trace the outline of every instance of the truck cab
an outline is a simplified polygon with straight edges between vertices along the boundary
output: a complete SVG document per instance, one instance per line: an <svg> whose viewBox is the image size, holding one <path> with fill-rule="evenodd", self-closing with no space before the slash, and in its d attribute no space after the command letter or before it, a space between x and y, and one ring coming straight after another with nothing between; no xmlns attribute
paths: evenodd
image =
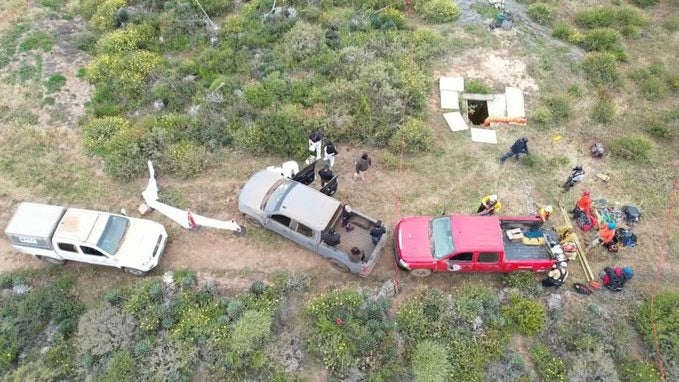
<svg viewBox="0 0 679 382"><path fill-rule="evenodd" d="M355 228L348 232L341 227L341 215L344 205L339 201L302 183L287 178L278 173L267 170L262 170L252 176L244 186L239 195L239 210L250 224L268 229L324 257L338 270L366 277L372 270L381 254L381 250L385 243L387 235L383 234L377 244L373 244L369 231L375 220L357 211L353 211L353 215L349 223ZM333 247L326 244L321 240L322 233L332 228L341 235L339 244ZM349 254L353 248L358 248L363 254L362 258L352 260Z"/></svg>
<svg viewBox="0 0 679 382"><path fill-rule="evenodd" d="M503 232L517 228L527 231L542 232L542 220L530 217L499 218L495 216L475 216L453 215L437 217L409 217L401 219L395 228L394 250L398 264L402 269L410 271L414 276L426 276L432 272L509 272L519 270L543 271L549 269L554 264L555 258L546 239L541 245L530 245L510 239ZM551 235L548 231L542 234Z"/></svg>
<svg viewBox="0 0 679 382"><path fill-rule="evenodd" d="M4 232L17 250L54 264L62 264L66 261L74 261L120 268L129 273L140 276L157 266L167 241L167 234L163 226L151 221L102 212L33 203L21 203Z"/></svg>

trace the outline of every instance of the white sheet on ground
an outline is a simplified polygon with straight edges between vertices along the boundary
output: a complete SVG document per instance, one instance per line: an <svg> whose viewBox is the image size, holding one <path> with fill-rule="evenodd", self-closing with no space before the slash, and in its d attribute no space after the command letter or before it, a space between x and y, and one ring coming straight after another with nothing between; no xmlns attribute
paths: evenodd
<svg viewBox="0 0 679 382"><path fill-rule="evenodd" d="M440 90L444 90L460 92L464 91L464 77L440 77Z"/></svg>
<svg viewBox="0 0 679 382"><path fill-rule="evenodd" d="M188 217L188 211L177 208L158 201L158 191L157 182L155 178L155 171L151 161L148 161L149 179L146 189L141 193L147 205L161 213L185 228L190 228ZM241 227L234 220L226 221L209 218L192 213L193 219L197 225L233 231L240 231Z"/></svg>
<svg viewBox="0 0 679 382"><path fill-rule="evenodd" d="M488 112L489 117L505 117L507 112L507 107L506 98L505 94L495 94L493 100L487 102Z"/></svg>
<svg viewBox="0 0 679 382"><path fill-rule="evenodd" d="M459 110L459 94L457 91L441 90L441 108L446 109Z"/></svg>
<svg viewBox="0 0 679 382"><path fill-rule="evenodd" d="M464 119L459 111L457 112L444 113L443 116L447 123L450 129L454 132L466 130L469 128Z"/></svg>
<svg viewBox="0 0 679 382"><path fill-rule="evenodd" d="M483 143L497 144L497 138L496 131L494 130L479 128L471 128L471 137L472 141L476 142Z"/></svg>
<svg viewBox="0 0 679 382"><path fill-rule="evenodd" d="M507 117L512 118L525 117L525 110L524 97L522 92L519 88L513 87L506 87L505 94L506 98L507 110Z"/></svg>

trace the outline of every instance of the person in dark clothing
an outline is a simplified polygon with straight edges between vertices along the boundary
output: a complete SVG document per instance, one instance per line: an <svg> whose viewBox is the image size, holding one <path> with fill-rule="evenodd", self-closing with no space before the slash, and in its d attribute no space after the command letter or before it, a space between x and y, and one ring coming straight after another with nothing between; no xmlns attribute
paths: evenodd
<svg viewBox="0 0 679 382"><path fill-rule="evenodd" d="M333 165L334 167L335 157L338 153L338 152L333 142L329 140L326 140L326 144L324 150L324 160L326 164L328 164L332 169Z"/></svg>
<svg viewBox="0 0 679 382"><path fill-rule="evenodd" d="M322 169L318 171L318 174L321 180L321 187L325 186L325 184L331 180L335 176L332 170L330 170L330 166L327 164L325 164Z"/></svg>
<svg viewBox="0 0 679 382"><path fill-rule="evenodd" d="M349 223L351 218L355 215L352 211L352 209L349 205L345 205L342 211L341 216L341 227L346 229L347 231L348 232L354 229L353 228Z"/></svg>
<svg viewBox="0 0 679 382"><path fill-rule="evenodd" d="M542 285L545 287L559 287L564 284L565 281L569 274L566 262L562 262L553 265L552 270L548 273L546 278L542 280Z"/></svg>
<svg viewBox="0 0 679 382"><path fill-rule="evenodd" d="M322 232L321 238L324 243L329 246L334 247L340 243L340 234L336 232L332 227L331 229Z"/></svg>
<svg viewBox="0 0 679 382"><path fill-rule="evenodd" d="M322 136L320 132L316 131L309 135L309 139L308 143L309 147L309 151L314 152L316 160L320 159L321 157Z"/></svg>
<svg viewBox="0 0 679 382"><path fill-rule="evenodd" d="M372 164L371 159L368 155L365 151L360 158L355 162L355 172L352 179L356 180L359 178L363 181L365 181L364 175Z"/></svg>
<svg viewBox="0 0 679 382"><path fill-rule="evenodd" d="M382 221L378 220L372 228L371 227L370 234L371 238L374 245L377 245L382 235L385 234L386 230L385 229L382 225Z"/></svg>
<svg viewBox="0 0 679 382"><path fill-rule="evenodd" d="M515 141L515 143L511 146L510 150L506 153L500 158L500 162L503 163L511 157L516 157L516 159L519 159L520 154L529 154L527 145L528 137L523 137Z"/></svg>

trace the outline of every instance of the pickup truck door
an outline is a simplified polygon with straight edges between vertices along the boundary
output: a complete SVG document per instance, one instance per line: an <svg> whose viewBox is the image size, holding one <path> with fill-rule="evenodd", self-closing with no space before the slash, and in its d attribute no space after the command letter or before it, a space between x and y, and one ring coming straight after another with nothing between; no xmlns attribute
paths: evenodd
<svg viewBox="0 0 679 382"><path fill-rule="evenodd" d="M465 252L463 253L458 253L454 254L449 258L440 262L438 267L441 268L440 271L458 272L468 272L472 271L473 267L473 263L474 253L470 252Z"/></svg>
<svg viewBox="0 0 679 382"><path fill-rule="evenodd" d="M85 245L78 245L71 243L66 243L58 242L56 245L57 253L65 259L75 261L103 265L114 265L116 262L100 250L93 246Z"/></svg>
<svg viewBox="0 0 679 382"><path fill-rule="evenodd" d="M265 223L265 226L275 232L301 245L316 252L318 240L314 236L314 231L310 228L291 219L281 214L274 214L269 217Z"/></svg>
<svg viewBox="0 0 679 382"><path fill-rule="evenodd" d="M480 252L475 255L475 260L473 263L473 271L478 272L497 272L501 271L500 266L500 253L496 252Z"/></svg>

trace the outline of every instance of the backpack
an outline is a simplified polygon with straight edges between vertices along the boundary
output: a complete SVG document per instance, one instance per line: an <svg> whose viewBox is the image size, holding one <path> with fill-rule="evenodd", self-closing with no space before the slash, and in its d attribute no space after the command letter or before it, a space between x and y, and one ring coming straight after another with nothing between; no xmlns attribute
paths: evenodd
<svg viewBox="0 0 679 382"><path fill-rule="evenodd" d="M577 225L584 231L589 231L593 226L594 225L592 220L589 215L585 213L582 213L577 216L576 221Z"/></svg>
<svg viewBox="0 0 679 382"><path fill-rule="evenodd" d="M634 206L623 206L622 210L624 214L627 221L631 223L635 223L639 221L640 219L640 212L638 208Z"/></svg>
<svg viewBox="0 0 679 382"><path fill-rule="evenodd" d="M622 276L622 270L618 267L614 269L610 267L607 267L603 269L606 274L602 280L605 287L612 291L622 291L624 284L624 279ZM619 269L620 276L616 270Z"/></svg>
<svg viewBox="0 0 679 382"><path fill-rule="evenodd" d="M603 144L600 142L595 142L591 145L590 150L592 157L599 158L603 157L605 150Z"/></svg>
<svg viewBox="0 0 679 382"><path fill-rule="evenodd" d="M584 284L580 283L575 283L573 287L577 293L585 295L589 295L593 292Z"/></svg>
<svg viewBox="0 0 679 382"><path fill-rule="evenodd" d="M637 236L629 230L624 228L618 228L616 231L616 239L618 243L625 247L631 247L636 246L637 242Z"/></svg>

